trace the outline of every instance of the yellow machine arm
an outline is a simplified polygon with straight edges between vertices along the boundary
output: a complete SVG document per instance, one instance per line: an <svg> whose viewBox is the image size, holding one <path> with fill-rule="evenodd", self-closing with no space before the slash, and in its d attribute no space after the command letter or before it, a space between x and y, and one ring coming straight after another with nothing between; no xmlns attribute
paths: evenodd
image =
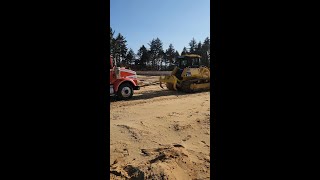
<svg viewBox="0 0 320 180"><path fill-rule="evenodd" d="M160 76L159 80L160 84L160 87L163 88L162 83L166 83L168 89L172 89L177 90L176 85L178 80L175 76L171 75L169 76ZM168 87L169 86L171 87Z"/></svg>

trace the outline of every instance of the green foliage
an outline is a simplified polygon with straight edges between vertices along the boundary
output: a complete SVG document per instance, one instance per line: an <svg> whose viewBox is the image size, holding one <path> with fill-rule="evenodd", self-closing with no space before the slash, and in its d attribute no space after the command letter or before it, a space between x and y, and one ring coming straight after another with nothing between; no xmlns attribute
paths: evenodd
<svg viewBox="0 0 320 180"><path fill-rule="evenodd" d="M114 45L115 49L114 48L115 52L115 58L114 56L115 62L117 62L118 63L126 59L126 57L127 51L128 51L126 42L127 42L124 37L123 37L121 33L118 33L117 37L115 39L115 47Z"/></svg>
<svg viewBox="0 0 320 180"><path fill-rule="evenodd" d="M135 55L134 51L130 48L126 56L126 59L124 61L126 66L128 67L132 66L131 65L134 61Z"/></svg>
<svg viewBox="0 0 320 180"><path fill-rule="evenodd" d="M123 61L126 61L126 57L128 49L126 44L127 42L123 35L120 33L118 33L116 37L114 37L115 33L115 32L110 26L110 55L112 55L116 64L118 64Z"/></svg>
<svg viewBox="0 0 320 180"><path fill-rule="evenodd" d="M135 64L136 66L141 68L142 69L146 69L147 65L148 62L150 58L148 57L150 57L149 52L145 46L143 44L139 49L137 54L139 58L136 60Z"/></svg>
<svg viewBox="0 0 320 180"><path fill-rule="evenodd" d="M110 55L114 56L115 54L115 50L114 52L115 46L115 41L114 36L115 30L114 32L110 26Z"/></svg>
<svg viewBox="0 0 320 180"><path fill-rule="evenodd" d="M150 47L149 53L150 55L151 65L153 70L160 70L162 65L163 53L163 46L162 41L158 38L151 40L148 44Z"/></svg>
<svg viewBox="0 0 320 180"><path fill-rule="evenodd" d="M201 54L200 54L202 57L202 63L206 65L206 66L210 66L210 40L208 36L204 41L201 49Z"/></svg>
<svg viewBox="0 0 320 180"><path fill-rule="evenodd" d="M176 54L175 55L176 51L173 46L174 45L170 44L168 50L167 48L165 55L166 53L167 61L166 63L171 64L175 63L174 62L174 61Z"/></svg>
<svg viewBox="0 0 320 180"><path fill-rule="evenodd" d="M184 55L188 54L187 48L185 47L184 47L181 53L181 55Z"/></svg>
<svg viewBox="0 0 320 180"><path fill-rule="evenodd" d="M174 63L176 63L176 58L181 55L179 53L177 50L175 53L175 56Z"/></svg>
<svg viewBox="0 0 320 180"><path fill-rule="evenodd" d="M195 52L196 46L197 48L197 43L195 39L194 38L189 42L190 50L189 52L192 54L196 53Z"/></svg>
<svg viewBox="0 0 320 180"><path fill-rule="evenodd" d="M200 41L195 48L194 54L196 54L200 55L202 50L202 45L201 41Z"/></svg>
<svg viewBox="0 0 320 180"><path fill-rule="evenodd" d="M164 50L162 41L158 37L150 41L148 50L143 44L140 48L137 53L137 59L136 55L132 49L128 50L126 38L119 32L115 38L115 32L110 26L110 54L114 57L114 61L118 64L122 63L126 66L131 66L135 68L135 70L167 70L172 68L172 64L176 63L176 59L180 54L174 47L172 43L169 45L168 49ZM200 40L198 43L194 37L189 43L189 48L184 47L180 55L193 54L197 54L201 56L201 61L203 65L210 66L210 38L208 37L204 39L203 44ZM213 61L215 57L215 51L213 51Z"/></svg>

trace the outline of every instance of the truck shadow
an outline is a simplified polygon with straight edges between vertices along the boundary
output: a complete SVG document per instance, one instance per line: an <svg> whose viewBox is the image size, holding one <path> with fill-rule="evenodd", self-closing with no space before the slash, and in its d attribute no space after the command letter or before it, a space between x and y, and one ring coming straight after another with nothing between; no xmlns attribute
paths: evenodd
<svg viewBox="0 0 320 180"><path fill-rule="evenodd" d="M143 93L139 94L138 95L138 91L135 97L134 95L130 100L141 100L154 98L158 97L162 97L174 95L178 96L179 95L187 95L186 93L179 91L162 90L158 90L160 91L147 91Z"/></svg>
<svg viewBox="0 0 320 180"><path fill-rule="evenodd" d="M136 91L136 94L130 99L125 101L143 100L159 97L172 96L172 95L181 96L186 96L191 94L195 94L203 92L209 92L207 91L200 91L192 93L187 93L179 91L163 90L160 90L156 91L146 91L142 93L139 93L139 91ZM121 101L122 100L117 100L116 97L111 97L111 102Z"/></svg>

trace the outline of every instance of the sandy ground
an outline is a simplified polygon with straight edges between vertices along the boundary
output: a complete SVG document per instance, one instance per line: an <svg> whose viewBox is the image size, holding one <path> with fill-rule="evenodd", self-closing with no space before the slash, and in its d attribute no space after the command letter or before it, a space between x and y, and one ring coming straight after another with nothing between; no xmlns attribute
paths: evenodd
<svg viewBox="0 0 320 180"><path fill-rule="evenodd" d="M110 145L110 179L179 179L183 180L194 179L209 179L210 173L210 92L204 92L189 94L161 89L157 83L158 77L152 76L138 76L144 84L151 84L142 88L136 92L132 99L128 101L111 101L110 130L111 134Z"/></svg>

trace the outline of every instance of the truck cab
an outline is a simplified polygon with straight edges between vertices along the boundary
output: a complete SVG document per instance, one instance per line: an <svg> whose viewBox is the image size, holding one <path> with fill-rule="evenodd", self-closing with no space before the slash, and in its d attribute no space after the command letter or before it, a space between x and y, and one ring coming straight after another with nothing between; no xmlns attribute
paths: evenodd
<svg viewBox="0 0 320 180"><path fill-rule="evenodd" d="M134 90L139 90L140 88L138 85L138 81L136 72L128 69L118 67L114 64L112 56L110 56L110 96L115 96L120 100L125 100L129 99L133 96Z"/></svg>

